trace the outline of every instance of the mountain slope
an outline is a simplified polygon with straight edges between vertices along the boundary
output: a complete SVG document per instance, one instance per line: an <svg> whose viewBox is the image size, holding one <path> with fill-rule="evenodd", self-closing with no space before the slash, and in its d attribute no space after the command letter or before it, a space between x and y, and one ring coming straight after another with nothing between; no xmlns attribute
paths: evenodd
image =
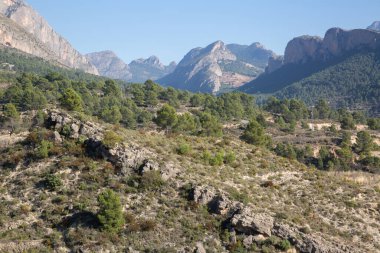
<svg viewBox="0 0 380 253"><path fill-rule="evenodd" d="M363 29L359 29L347 31L337 28L333 28L327 31L324 39L313 36L304 36L298 37L290 41L286 48L284 58L278 61L274 60L269 62L267 72L255 80L241 87L240 90L249 93L259 93L270 94L275 93L284 97L297 97L309 101L310 103L322 95L331 102L342 104L337 102L338 98L343 98L351 97L345 100L350 106L358 107L357 102L365 100L365 96L369 99L373 99L374 95L372 91L365 95L360 95L370 90L380 88L376 85L380 82L376 74L379 70L378 57L377 53L380 48L380 33L374 31ZM314 91L309 94L306 89L311 89ZM372 101L371 105L376 107L376 103ZM309 99L312 93L315 99ZM325 91L327 82L329 88ZM278 64L275 67L271 64ZM325 70L322 74L317 74ZM282 90L289 86L285 91ZM343 83L347 83L346 87ZM352 87L350 91L348 87Z"/></svg>
<svg viewBox="0 0 380 253"><path fill-rule="evenodd" d="M219 92L226 88L235 88L255 78L263 72L269 58L275 54L272 51L264 49L260 44L255 43L250 46L238 45L236 44L226 45L221 41L217 41L204 48L196 48L190 51L180 62L173 73L166 76L157 81L161 84L191 91L196 91L214 93Z"/></svg>
<svg viewBox="0 0 380 253"><path fill-rule="evenodd" d="M0 36L0 42L1 44L16 48L27 53L50 60L53 59L63 65L71 68L80 69L92 74L98 74L97 69L87 61L87 59L71 46L70 43L54 31L52 27L48 24L46 20L22 0L0 0L0 14L4 15L1 19L1 25L7 27ZM15 27L14 22L19 25ZM10 20L14 21L13 24Z"/></svg>

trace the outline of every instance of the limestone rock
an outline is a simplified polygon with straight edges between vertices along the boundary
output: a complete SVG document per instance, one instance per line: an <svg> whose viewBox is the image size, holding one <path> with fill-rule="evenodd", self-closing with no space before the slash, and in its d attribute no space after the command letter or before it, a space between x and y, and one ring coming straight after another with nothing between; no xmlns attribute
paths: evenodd
<svg viewBox="0 0 380 253"><path fill-rule="evenodd" d="M259 233L264 235L271 236L271 231L274 225L274 220L271 216L264 213L254 213L252 209L248 207L245 207L233 216L231 220L231 224L235 229L237 231L248 235L255 234Z"/></svg>
<svg viewBox="0 0 380 253"><path fill-rule="evenodd" d="M53 60L60 63L64 66L76 69L80 69L91 74L98 74L97 70L93 65L89 63L85 57L72 47L70 43L61 36L55 32L53 28L49 25L45 19L41 16L32 8L22 0L2 0L0 3L0 26L2 26L0 34L0 43L20 50L27 53L49 60Z"/></svg>
<svg viewBox="0 0 380 253"><path fill-rule="evenodd" d="M206 253L206 251L202 243L201 242L197 242L199 243L196 243L196 248L194 252L197 253Z"/></svg>
<svg viewBox="0 0 380 253"><path fill-rule="evenodd" d="M233 44L227 45L221 41L217 41L204 48L196 48L191 50L179 63L174 72L156 81L163 85L169 85L180 89L184 89L195 92L202 92L217 93L223 85L230 87L238 87L254 79L263 72L269 57L274 56L273 52L264 48L260 43L254 43L250 46Z"/></svg>

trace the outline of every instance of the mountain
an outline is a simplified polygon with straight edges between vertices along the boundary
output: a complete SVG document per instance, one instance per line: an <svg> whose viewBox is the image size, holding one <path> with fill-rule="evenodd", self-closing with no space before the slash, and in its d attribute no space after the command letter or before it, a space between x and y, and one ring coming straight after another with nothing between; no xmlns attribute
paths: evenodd
<svg viewBox="0 0 380 253"><path fill-rule="evenodd" d="M170 73L174 70L176 66L175 61L166 66L160 62L160 61L156 56L152 56L147 59L139 59L132 61L129 65L119 58L114 52L110 51L103 51L99 52L91 53L86 55L87 60L97 67L101 75L108 77L122 80L130 82L144 82L149 79L155 80L164 76Z"/></svg>
<svg viewBox="0 0 380 253"><path fill-rule="evenodd" d="M367 29L376 31L380 31L380 21L376 21L374 22L368 27L367 28Z"/></svg>
<svg viewBox="0 0 380 253"><path fill-rule="evenodd" d="M196 92L202 92L217 93L227 89L235 88L245 83L254 79L263 72L267 63L269 58L275 56L273 52L264 48L261 44L255 43L249 46L234 44L226 45L221 41L217 41L204 48L197 48L193 49L183 58L174 71L174 72L156 81L164 85Z"/></svg>
<svg viewBox="0 0 380 253"><path fill-rule="evenodd" d="M129 80L132 78L132 74L128 64L124 63L114 52L110 51L101 51L103 52L98 52L86 54L85 56L89 62L91 62L99 71L100 75L105 76L116 79L125 80Z"/></svg>
<svg viewBox="0 0 380 253"><path fill-rule="evenodd" d="M1 28L0 35L0 43L7 46L15 48L27 53L49 60L53 60L58 62L62 65L70 68L79 69L92 74L98 74L97 69L87 61L87 59L71 46L70 43L57 33L52 28L42 16L41 16L24 1L22 0L0 0L0 24Z"/></svg>
<svg viewBox="0 0 380 253"><path fill-rule="evenodd" d="M375 100L380 81L377 74L380 70L378 53L380 46L380 33L375 31L365 29L345 30L338 28L332 28L327 31L324 38L313 36L303 36L295 38L289 42L286 48L284 57L276 60L271 58L265 73L255 80L241 87L240 90L247 93L276 94L282 97L298 97L311 102L316 99L319 99L322 95L331 102L337 102L337 100L344 98L346 103L350 106L358 106L357 102L361 100ZM364 92L375 89L374 93L363 95ZM378 103L371 103L373 107Z"/></svg>
<svg viewBox="0 0 380 253"><path fill-rule="evenodd" d="M155 80L173 72L176 66L176 62L172 62L167 66L166 66L160 62L160 61L156 56L152 56L146 59L139 59L132 61L129 65L130 68L132 73L132 77L131 81L134 82L143 82L149 79Z"/></svg>

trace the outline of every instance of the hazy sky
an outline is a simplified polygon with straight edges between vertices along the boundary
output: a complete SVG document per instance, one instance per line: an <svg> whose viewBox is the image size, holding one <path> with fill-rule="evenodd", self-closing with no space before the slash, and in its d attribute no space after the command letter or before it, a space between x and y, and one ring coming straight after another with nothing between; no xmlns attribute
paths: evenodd
<svg viewBox="0 0 380 253"><path fill-rule="evenodd" d="M347 29L366 27L376 20L380 20L380 0L205 0L27 0L27 2L46 18L53 28L71 42L80 52L85 53L109 49L115 52L128 63L133 59L155 55L159 57L164 63L174 60L178 62L190 49L200 46L205 46L217 40L222 40L228 43L250 44L257 41L279 54L283 54L287 42L294 37L306 34L323 36L327 29L333 27L341 27Z"/></svg>

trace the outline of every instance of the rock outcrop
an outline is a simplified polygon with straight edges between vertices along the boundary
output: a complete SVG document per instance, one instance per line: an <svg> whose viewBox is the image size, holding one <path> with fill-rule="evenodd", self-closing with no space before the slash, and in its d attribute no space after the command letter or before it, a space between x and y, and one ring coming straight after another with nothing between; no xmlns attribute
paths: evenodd
<svg viewBox="0 0 380 253"><path fill-rule="evenodd" d="M332 58L341 56L344 54L354 50L359 50L365 48L373 50L379 48L380 48L380 33L365 29L344 30L339 28L331 28L326 33L324 38L313 36L303 36L295 38L289 42L286 48L284 58L284 65L294 63L304 63L316 60L320 60L324 61Z"/></svg>
<svg viewBox="0 0 380 253"><path fill-rule="evenodd" d="M160 61L158 57L154 56L152 56L146 59L139 59L132 61L129 65L130 68L132 73L132 77L130 81L135 82L144 82L149 79L154 80L156 80L165 76L173 72L177 64L175 62L171 62L169 65L165 65Z"/></svg>
<svg viewBox="0 0 380 253"><path fill-rule="evenodd" d="M70 68L79 69L92 74L98 74L97 69L87 61L87 59L71 46L70 43L57 33L52 28L43 17L39 15L36 11L22 0L0 0L0 24L2 27L0 34L0 43L7 46L15 48L27 53L49 60L54 60L62 65Z"/></svg>
<svg viewBox="0 0 380 253"><path fill-rule="evenodd" d="M181 89L189 90L195 92L202 92L217 93L226 88L235 88L255 78L264 71L264 69L267 64L269 57L274 56L273 52L264 48L261 44L257 43L247 46L234 44L226 45L221 41L217 41L204 48L196 48L191 50L179 63L174 72L158 80L160 84Z"/></svg>
<svg viewBox="0 0 380 253"><path fill-rule="evenodd" d="M274 219L270 215L263 213L255 213L251 208L245 207L233 216L231 220L231 224L235 229L237 231L244 234L249 235L258 234L262 234L266 236L271 236L271 232L274 225Z"/></svg>

